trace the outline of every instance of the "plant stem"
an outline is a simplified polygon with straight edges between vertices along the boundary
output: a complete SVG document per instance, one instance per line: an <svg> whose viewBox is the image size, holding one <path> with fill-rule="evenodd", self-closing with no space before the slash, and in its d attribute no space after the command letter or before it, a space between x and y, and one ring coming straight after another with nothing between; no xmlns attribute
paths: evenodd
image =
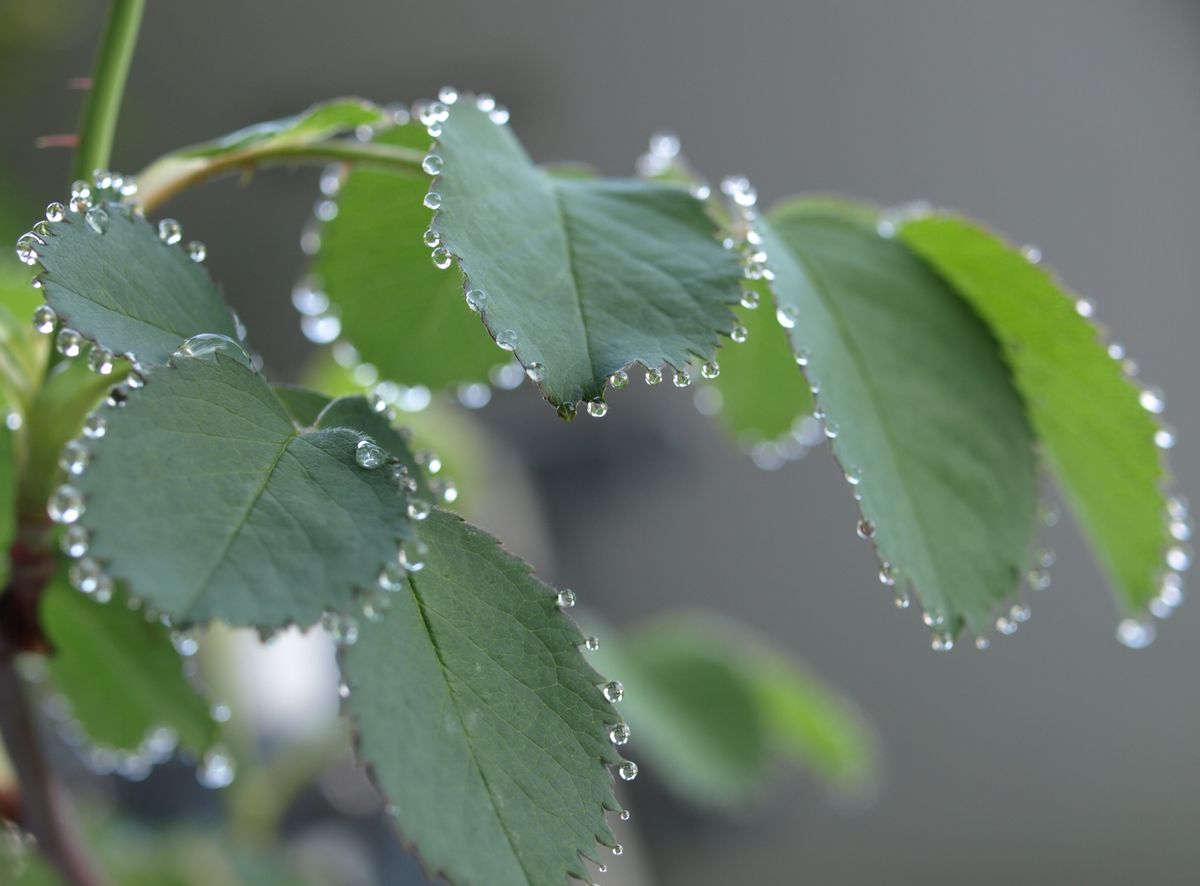
<svg viewBox="0 0 1200 886"><path fill-rule="evenodd" d="M108 167L110 160L113 140L128 73L143 14L145 0L112 0L94 67L91 91L86 99L79 131L79 143L75 157L75 178L88 178L94 169Z"/></svg>
<svg viewBox="0 0 1200 886"><path fill-rule="evenodd" d="M14 667L11 654L6 649L0 660L0 733L19 780L21 789L20 804L22 825L37 839L39 849L71 886L102 886L104 881L83 849L62 788L53 775L44 756L42 739L22 683Z"/></svg>
<svg viewBox="0 0 1200 886"><path fill-rule="evenodd" d="M424 151L386 145L344 140L332 140L313 144L269 145L213 156L168 155L155 161L137 176L139 187L139 203L146 212L152 212L185 190L218 176L238 171L248 171L261 166L339 162L409 172L420 172Z"/></svg>

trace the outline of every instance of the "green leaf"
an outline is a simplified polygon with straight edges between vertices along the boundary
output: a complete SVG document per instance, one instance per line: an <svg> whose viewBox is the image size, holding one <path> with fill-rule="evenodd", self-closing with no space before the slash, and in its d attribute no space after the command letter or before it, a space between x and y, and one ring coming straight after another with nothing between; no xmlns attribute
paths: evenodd
<svg viewBox="0 0 1200 886"><path fill-rule="evenodd" d="M1169 476L1155 438L1161 426L1140 400L1161 409L1161 397L1152 392L1144 397L1138 385L1123 373L1120 350L1114 360L1097 328L1076 309L1076 300L1049 271L1033 263L1001 238L960 217L936 216L906 222L900 229L901 239L930 264L989 325L1003 348L1044 454L1116 590L1120 602L1131 614L1145 609L1159 591L1159 581L1165 570L1163 555L1171 543L1164 490Z"/></svg>
<svg viewBox="0 0 1200 886"><path fill-rule="evenodd" d="M849 476L861 478L862 535L872 536L882 560L913 584L935 626L935 646L944 647L964 622L980 634L990 626L994 610L1014 595L1029 555L1036 507L1035 458L1024 407L989 330L947 284L900 243L879 236L869 209L795 200L774 210L761 231L778 307L796 355L807 361L806 376L820 387L817 403L826 413L834 451Z"/></svg>
<svg viewBox="0 0 1200 886"><path fill-rule="evenodd" d="M362 167L353 171L337 193L338 214L321 228L321 247L312 267L314 284L322 286L336 306L342 325L342 337L356 348L364 361L374 364L383 377L410 385L425 385L436 390L457 383L487 380L490 368L507 361L507 356L492 344L464 300L460 274L437 269L422 238L431 218L421 202L428 188L429 176ZM373 142L427 150L431 141L422 126L402 124L377 134Z"/></svg>
<svg viewBox="0 0 1200 886"><path fill-rule="evenodd" d="M164 725L174 731L183 746L199 756L217 740L217 729L205 703L185 677L181 661L164 626L129 608L124 594L119 592L105 605L71 588L62 578L52 583L41 599L41 622L55 651L47 660L56 686L67 696L74 714L93 743L116 750L137 751L156 728Z"/></svg>
<svg viewBox="0 0 1200 886"><path fill-rule="evenodd" d="M79 214L68 209L63 221L48 224L51 234L36 251L44 271L40 276L45 297L64 325L118 355L132 354L143 366L162 365L186 339L205 332L236 338L235 324L218 290L205 271L179 247L165 244L146 221L121 204L109 203L102 206L107 218L102 235Z"/></svg>
<svg viewBox="0 0 1200 886"><path fill-rule="evenodd" d="M861 793L877 778L878 763L872 731L852 704L745 629L711 616L684 615L657 619L602 643L599 665L620 673L626 690L624 710L632 732L631 744L645 755L654 772L680 796L703 807L740 805L768 788L782 760L805 767L838 794Z"/></svg>
<svg viewBox="0 0 1200 886"><path fill-rule="evenodd" d="M272 389L275 395L286 408L294 422L303 427L314 427L322 410L329 404L332 398L318 391L299 386L285 385L273 385Z"/></svg>
<svg viewBox="0 0 1200 886"><path fill-rule="evenodd" d="M386 111L372 103L359 98L342 98L316 104L299 114L275 120L258 123L211 141L182 149L175 154L181 157L209 157L244 151L251 148L273 147L286 144L308 144L353 131L360 126L372 127L382 124L387 118Z"/></svg>
<svg viewBox="0 0 1200 886"><path fill-rule="evenodd" d="M260 157L313 145L362 126L373 127L384 122L388 114L382 109L361 99L345 98L315 105L299 115L256 124L214 140L184 148L160 158L140 173L137 179L142 194L174 193L190 179L203 179L215 168L236 168L243 163L250 164Z"/></svg>
<svg viewBox="0 0 1200 886"><path fill-rule="evenodd" d="M100 440L85 441L92 453L89 468L75 483L87 502L83 522L92 534L90 554L153 608L169 615L179 625L216 619L268 629L293 623L310 624L325 610L346 610L354 604L358 589L373 588L382 566L395 560L398 541L410 534L407 506L388 465L371 471L356 464L356 449L365 432L342 425L310 430L298 427L264 380L237 360L218 353L214 358L183 358L147 373L145 390L131 392L126 405L100 409L108 430Z"/></svg>
<svg viewBox="0 0 1200 886"><path fill-rule="evenodd" d="M643 182L554 178L533 165L507 126L494 124L468 100L453 105L436 148L445 165L433 188L442 202L433 224L448 251L458 257L470 287L486 294L482 315L491 335L513 349L523 366L533 367L545 397L569 416L576 401L601 399L610 374L636 361L653 368L665 362L679 369L691 361L713 359L721 335L728 335L735 321L729 306L738 302L741 273L733 254L721 247L703 204L682 188Z"/></svg>
<svg viewBox="0 0 1200 886"><path fill-rule="evenodd" d="M798 420L813 412L812 396L802 373L798 369L787 335L774 318L770 291L764 284L746 288L760 296L760 305L752 310L740 306L737 311L738 323L745 329L746 341L725 347L720 354L720 376L712 382L721 395L720 420L740 442L778 442L794 429Z"/></svg>
<svg viewBox="0 0 1200 886"><path fill-rule="evenodd" d="M595 842L614 843L603 811L618 809L606 765L620 762L606 732L620 719L596 686L602 679L585 663L578 646L584 639L558 609L552 589L533 578L527 565L504 552L493 538L449 514L435 510L420 532L428 547L425 568L410 575L407 588L389 596L391 609L381 621L363 624L358 642L342 652L342 674L352 690L345 707L358 729L358 753L394 809L400 831L415 844L428 865L456 884L558 884L568 876L587 879L579 855L594 858Z"/></svg>

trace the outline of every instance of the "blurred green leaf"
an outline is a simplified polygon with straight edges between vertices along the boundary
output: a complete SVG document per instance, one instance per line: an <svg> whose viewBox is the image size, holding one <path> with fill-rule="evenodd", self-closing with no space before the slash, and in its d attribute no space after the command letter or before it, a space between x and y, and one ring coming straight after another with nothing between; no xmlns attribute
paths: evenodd
<svg viewBox="0 0 1200 886"><path fill-rule="evenodd" d="M64 221L49 224L51 234L36 251L44 272L40 275L46 300L64 325L118 355L132 354L146 366L163 364L186 339L205 332L237 338L233 320L215 284L200 265L190 260L184 249L163 242L149 224L124 205L109 203L97 208L105 213L101 234L80 214L67 209Z"/></svg>
<svg viewBox="0 0 1200 886"><path fill-rule="evenodd" d="M181 660L166 630L158 621L148 621L143 612L130 610L124 593L118 591L111 602L104 605L70 587L61 572L41 598L41 622L55 651L47 659L56 687L67 696L74 714L92 743L117 750L136 751L156 727L165 726L174 731L181 744L199 756L216 741L217 731L206 704L184 676Z"/></svg>
<svg viewBox="0 0 1200 886"><path fill-rule="evenodd" d="M134 392L124 406L99 410L108 427L102 439L87 442L91 463L75 484L87 500L83 522L91 534L90 555L156 610L170 615L178 626L220 618L231 624L269 628L313 623L324 610L349 610L360 590L373 587L383 565L395 560L398 540L411 534L406 501L387 464L371 470L356 464L356 450L367 434L347 427L298 428L264 379L235 359L217 353L214 358L185 358L148 372L144 390Z"/></svg>
<svg viewBox="0 0 1200 886"><path fill-rule="evenodd" d="M457 884L498 886L561 883L568 876L587 879L580 855L596 859L596 840L608 846L615 842L603 812L617 807L606 765L620 762L606 732L619 718L596 686L602 680L585 662L578 648L583 638L558 609L553 590L534 578L526 564L502 551L495 539L449 514L436 510L422 526L421 537L428 546L424 569L409 574L406 587L387 596L391 608L381 621L364 623L357 643L343 650L340 665L351 691L345 706L358 731L358 752L394 809L400 832L414 843L427 865Z"/></svg>
<svg viewBox="0 0 1200 886"><path fill-rule="evenodd" d="M655 368L665 362L679 369L694 360L712 360L722 335L729 335L734 320L730 307L738 301L741 272L732 254L721 247L703 204L682 188L641 182L555 178L534 166L507 126L495 124L469 100L453 105L435 149L445 166L432 188L442 199L433 227L451 254L458 257L470 287L486 294L482 315L491 334L513 351L524 366L533 367L545 398L568 414L576 401L601 399L610 374L636 361Z"/></svg>
<svg viewBox="0 0 1200 886"><path fill-rule="evenodd" d="M906 222L900 229L902 240L939 272L991 327L1006 356L1042 449L1127 612L1142 612L1159 591L1159 579L1166 569L1163 556L1170 543L1165 488L1169 478L1161 452L1154 443L1161 426L1139 400L1161 409L1161 394L1147 394L1122 372L1121 351L1115 360L1095 325L1082 314L1091 314L1090 302L1077 311L1076 300L1051 273L1028 260L1020 251L967 219L951 216L935 216Z"/></svg>
<svg viewBox="0 0 1200 886"><path fill-rule="evenodd" d="M489 370L509 358L490 341L464 300L461 275L435 268L422 237L430 222L430 212L421 203L430 183L427 175L362 167L352 171L337 193L338 215L323 226L320 250L312 266L313 283L321 285L334 303L341 320L343 338L355 346L364 361L374 364L384 378L410 385L425 385L435 390L458 383L487 380ZM374 143L427 150L431 141L422 126L400 125L378 133Z"/></svg>
<svg viewBox="0 0 1200 886"><path fill-rule="evenodd" d="M813 399L803 374L798 368L786 333L775 320L771 294L764 282L746 286L760 298L760 305L755 309L737 308L737 322L745 329L746 341L725 346L720 355L720 376L712 382L721 395L720 420L737 439L743 442L778 441L792 431L798 420L813 413Z"/></svg>
<svg viewBox="0 0 1200 886"><path fill-rule="evenodd" d="M860 535L872 538L882 560L898 573L897 582L911 581L933 621L936 646L945 646L964 623L980 635L990 627L996 610L1016 594L1034 533L1036 487L1033 443L1023 404L989 330L947 284L902 244L877 234L870 209L799 199L772 210L761 231L778 309L796 354L805 361L808 381L821 387L816 404L826 412L833 450L861 498Z"/></svg>
<svg viewBox="0 0 1200 886"><path fill-rule="evenodd" d="M757 636L720 618L688 614L654 619L615 637L606 636L595 658L602 669L620 675L626 690L623 711L632 731L631 746L646 758L648 768L685 800L704 806L736 806L767 789L781 761L793 763L809 771L837 794L854 794L870 788L877 775L878 764L872 732L854 706L835 691L824 686Z"/></svg>

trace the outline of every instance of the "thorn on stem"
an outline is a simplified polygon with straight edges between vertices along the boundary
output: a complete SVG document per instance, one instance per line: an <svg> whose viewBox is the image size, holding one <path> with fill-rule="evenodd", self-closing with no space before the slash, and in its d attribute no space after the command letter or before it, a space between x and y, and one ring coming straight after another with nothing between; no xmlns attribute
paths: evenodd
<svg viewBox="0 0 1200 886"><path fill-rule="evenodd" d="M35 139L34 144L37 149L58 148L73 148L77 146L79 142L78 134L72 133L59 134L40 136Z"/></svg>

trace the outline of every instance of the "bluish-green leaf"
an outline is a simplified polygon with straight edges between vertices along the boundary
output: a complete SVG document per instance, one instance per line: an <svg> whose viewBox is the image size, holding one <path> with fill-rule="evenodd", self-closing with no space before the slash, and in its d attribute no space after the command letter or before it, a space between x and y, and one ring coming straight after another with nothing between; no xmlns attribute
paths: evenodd
<svg viewBox="0 0 1200 886"><path fill-rule="evenodd" d="M169 727L183 746L199 756L216 741L217 729L205 702L185 677L180 659L165 628L159 622L148 620L143 612L130 610L124 593L118 592L111 601L104 605L70 587L61 575L41 597L41 622L54 650L47 660L56 688L64 693L91 743L116 750L137 751L156 727Z"/></svg>
<svg viewBox="0 0 1200 886"><path fill-rule="evenodd" d="M202 267L192 260L181 246L164 243L150 224L122 204L106 203L101 208L105 215L100 232L80 214L67 209L64 221L49 223L50 234L36 251L44 272L40 275L45 298L63 324L118 355L132 354L142 365L162 365L186 339L205 332L236 338L235 325L219 291Z"/></svg>
<svg viewBox="0 0 1200 886"><path fill-rule="evenodd" d="M439 270L430 260L430 247L422 242L431 214L421 203L430 183L428 175L363 167L353 170L337 193L338 214L322 227L320 250L311 269L315 279L330 297L341 320L343 338L355 346L364 361L374 364L384 378L410 385L424 384L435 390L456 383L487 380L489 369L510 359L493 344L463 298L461 274L452 270ZM423 127L413 124L393 127L376 135L375 143L426 150L432 142Z"/></svg>
<svg viewBox="0 0 1200 886"><path fill-rule="evenodd" d="M484 292L482 315L491 334L533 372L548 400L570 414L575 401L601 399L609 374L636 361L655 368L664 362L678 369L693 361L713 359L721 335L728 335L735 321L729 307L739 300L740 269L731 253L723 249L702 203L680 187L642 182L555 178L534 166L506 125L497 125L472 103L463 99L452 107L435 150L445 166L432 188L441 198L434 225L448 251L459 258L470 288Z"/></svg>
<svg viewBox="0 0 1200 886"><path fill-rule="evenodd" d="M1000 238L964 218L935 216L909 221L900 228L902 240L926 260L989 325L1002 346L1043 451L1127 612L1140 613L1159 592L1173 526L1186 537L1186 516L1169 525L1165 489L1169 478L1162 454L1154 443L1161 427L1142 402L1160 410L1162 398L1155 392L1143 396L1142 389L1122 372L1123 351L1109 352L1102 335L1084 315L1092 312L1088 302L1077 311L1076 300L1047 269L1038 266Z"/></svg>
<svg viewBox="0 0 1200 886"><path fill-rule="evenodd" d="M841 207L826 201L795 201L773 210L761 230L777 303L795 353L806 362L807 377L820 389L816 405L825 411L835 454L855 484L864 516L860 534L872 537L882 560L915 588L944 646L964 621L975 633L987 631L998 608L1012 600L1027 563L1034 530L1036 497L1033 441L1023 406L992 333L945 281L900 243L877 234L872 213L863 207Z"/></svg>
<svg viewBox="0 0 1200 886"><path fill-rule="evenodd" d="M603 811L617 809L607 765L619 763L607 729L620 719L596 686L602 680L585 662L578 648L584 639L558 609L554 591L534 578L527 565L504 552L493 538L453 516L436 510L420 530L428 549L423 569L410 575L407 586L390 596L391 608L380 622L364 622L358 642L342 652L342 672L351 689L345 708L358 728L358 752L394 810L400 832L414 843L427 865L460 886L545 886L563 883L568 875L587 879L580 855L595 858L596 842L614 843Z"/></svg>
<svg viewBox="0 0 1200 886"><path fill-rule="evenodd" d="M386 464L370 471L356 463L356 448L367 434L344 424L312 430L299 427L260 375L220 353L214 359L186 358L148 372L144 390L131 392L127 404L99 411L108 428L102 439L84 441L91 453L89 468L75 483L86 500L82 523L92 532L91 554L136 595L180 624L218 619L234 624L273 628L291 623L310 624L325 610L347 610L359 592L374 586L381 567L395 559L398 542L410 532L406 500Z"/></svg>

